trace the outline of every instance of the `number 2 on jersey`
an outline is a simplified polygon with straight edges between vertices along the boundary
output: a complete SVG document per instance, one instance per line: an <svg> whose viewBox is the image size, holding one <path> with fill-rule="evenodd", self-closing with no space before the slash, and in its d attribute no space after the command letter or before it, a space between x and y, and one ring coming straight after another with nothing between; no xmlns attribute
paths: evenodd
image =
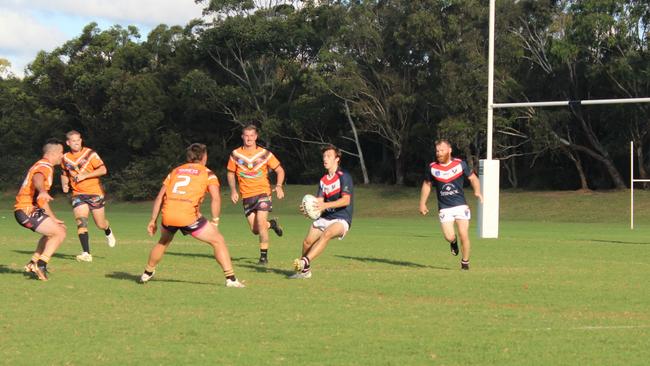
<svg viewBox="0 0 650 366"><path fill-rule="evenodd" d="M191 177L186 175L178 175L177 177L178 181L174 184L172 191L172 193L182 194L186 194L188 192L179 189L179 188L187 186L190 184Z"/></svg>

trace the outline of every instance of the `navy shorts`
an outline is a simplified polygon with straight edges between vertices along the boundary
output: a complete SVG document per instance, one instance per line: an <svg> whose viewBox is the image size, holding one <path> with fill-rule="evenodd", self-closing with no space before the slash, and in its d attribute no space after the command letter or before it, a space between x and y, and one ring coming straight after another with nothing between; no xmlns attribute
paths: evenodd
<svg viewBox="0 0 650 366"><path fill-rule="evenodd" d="M208 222L205 217L201 217L196 221L189 225L181 227L175 226L168 226L163 224L162 226L165 230L170 232L174 235L179 229L184 236L190 234L194 237L194 233L198 231L204 227Z"/></svg>
<svg viewBox="0 0 650 366"><path fill-rule="evenodd" d="M265 194L261 194L256 196L245 198L243 200L243 204L244 212L246 217L253 213L257 211L265 211L272 212L272 199L270 195Z"/></svg>
<svg viewBox="0 0 650 366"><path fill-rule="evenodd" d="M73 196L72 197L71 203L73 208L75 208L84 204L87 204L91 210L99 209L104 208L105 204L104 196L98 195L88 195L83 194L79 195Z"/></svg>
<svg viewBox="0 0 650 366"><path fill-rule="evenodd" d="M25 211L21 210L16 210L14 213L16 221L22 226L35 232L37 228L43 221L49 217L42 208L37 208L28 215Z"/></svg>

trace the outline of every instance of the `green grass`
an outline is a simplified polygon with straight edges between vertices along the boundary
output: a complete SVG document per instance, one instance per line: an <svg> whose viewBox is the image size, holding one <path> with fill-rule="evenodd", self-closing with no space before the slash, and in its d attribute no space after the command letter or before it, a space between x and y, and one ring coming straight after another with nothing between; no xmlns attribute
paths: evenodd
<svg viewBox="0 0 650 366"><path fill-rule="evenodd" d="M107 248L99 230L90 229L94 260L92 264L73 261L79 249L69 209L60 195L54 209L69 223L68 237L51 263L51 280L45 284L22 274L22 266L29 258L37 236L14 223L9 194L0 199L0 364L140 365L173 364L263 365L313 364L340 365L647 365L650 337L650 193L639 191L634 232L629 229L629 197L626 192L585 193L565 192L503 192L501 198L500 239L478 239L472 221L472 271L461 273L457 257L450 256L434 215L424 218L416 215L418 190L388 187L356 188L354 226L344 241L334 241L314 263L312 280L294 281L286 279L309 223L295 212L301 196L313 187L289 187L287 200L274 202L287 234L281 238L272 237L269 268L257 267L257 241L248 231L239 208L226 201L220 227L227 240L238 276L249 284L247 289L224 289L222 275L207 246L178 234L150 284L136 284L154 240L145 234L150 204L110 203L107 211L118 240L117 248Z"/></svg>

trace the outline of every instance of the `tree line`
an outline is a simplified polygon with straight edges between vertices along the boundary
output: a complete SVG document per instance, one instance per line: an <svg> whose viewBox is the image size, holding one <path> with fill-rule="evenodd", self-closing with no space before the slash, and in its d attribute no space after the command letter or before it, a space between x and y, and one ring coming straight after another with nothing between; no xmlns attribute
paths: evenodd
<svg viewBox="0 0 650 366"><path fill-rule="evenodd" d="M456 153L476 168L486 149L488 0L300 1L196 0L213 21L195 20L183 26L160 24L144 38L136 27L114 26L103 31L94 22L84 27L80 35L49 52L40 52L28 67L22 80L5 72L6 60L0 63L0 152L0 188L15 188L45 139L75 129L82 132L86 144L99 152L109 168L108 189L124 200L151 199L167 171L181 160L187 144L201 141L209 146L209 165L223 177L229 152L240 144L241 127L252 122L260 127L260 141L278 156L286 170L288 183L312 183L323 172L318 145L333 143L345 151L343 164L360 182L416 185L422 180L426 163L433 159L435 138L449 138ZM497 1L495 84L495 102L507 102L642 97L650 95L650 52L648 45L650 6L646 1L595 0ZM648 178L650 123L647 104L508 109L495 111L494 156L502 161L502 187L535 189L599 189L624 188L629 177L629 140L635 141L636 177Z"/></svg>

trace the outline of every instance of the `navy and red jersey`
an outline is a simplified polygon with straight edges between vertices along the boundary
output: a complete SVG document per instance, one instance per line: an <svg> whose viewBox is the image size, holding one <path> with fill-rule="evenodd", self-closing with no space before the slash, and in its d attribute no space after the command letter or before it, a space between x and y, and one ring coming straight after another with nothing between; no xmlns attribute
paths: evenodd
<svg viewBox="0 0 650 366"><path fill-rule="evenodd" d="M351 226L353 207L353 182L350 174L341 170L337 170L335 174L331 177L326 174L320 179L317 197L323 197L325 202L330 202L335 201L346 195L350 195L350 204L344 207L334 208L325 210L321 217L328 220L337 219L341 219L346 221Z"/></svg>
<svg viewBox="0 0 650 366"><path fill-rule="evenodd" d="M465 179L474 174L465 161L453 158L450 163L443 165L437 162L430 163L426 174L426 179L435 185L439 210L440 209L448 208L467 204L464 195L463 187Z"/></svg>

